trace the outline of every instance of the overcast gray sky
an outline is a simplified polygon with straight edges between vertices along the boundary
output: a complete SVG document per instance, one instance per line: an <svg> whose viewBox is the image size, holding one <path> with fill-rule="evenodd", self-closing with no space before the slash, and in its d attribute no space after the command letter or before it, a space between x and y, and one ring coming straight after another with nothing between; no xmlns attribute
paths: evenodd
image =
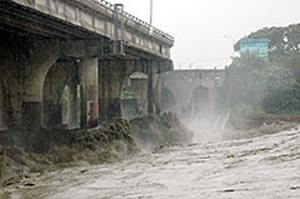
<svg viewBox="0 0 300 199"><path fill-rule="evenodd" d="M300 23L300 0L159 0L153 0L154 4L153 25L158 28L169 33L175 37L175 45L172 49L172 57L176 68L188 68L192 65L192 68L222 68L230 63L230 59L233 49L233 42L231 38L237 40L242 37L263 27L278 26L284 26L291 24ZM123 3L126 11L148 22L149 22L149 10L150 0L107 0L112 3Z"/></svg>

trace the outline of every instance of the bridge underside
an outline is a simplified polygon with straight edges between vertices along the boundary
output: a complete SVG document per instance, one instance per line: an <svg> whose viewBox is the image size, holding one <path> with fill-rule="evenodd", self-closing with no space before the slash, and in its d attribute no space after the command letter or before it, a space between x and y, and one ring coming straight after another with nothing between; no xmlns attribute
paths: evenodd
<svg viewBox="0 0 300 199"><path fill-rule="evenodd" d="M132 46L124 45L124 52L120 54L114 51L115 43L109 37L96 34L89 30L53 18L9 1L0 2L0 131L15 129L27 129L31 130L44 128L51 129L91 128L97 126L103 121L108 121L115 117L121 116L121 92L124 81L133 73L138 71L148 74L148 101L149 111L153 112L155 90L152 79L152 75L173 69L172 61Z"/></svg>
<svg viewBox="0 0 300 199"><path fill-rule="evenodd" d="M27 8L26 7L8 2L1 2L0 7L1 16L0 14L1 24L0 29L10 32L17 33L17 34L30 36L51 38L60 39L67 39L71 38L75 39L84 38L99 38L99 35L93 33L70 24L64 23L58 20L54 20L54 19L46 15Z"/></svg>

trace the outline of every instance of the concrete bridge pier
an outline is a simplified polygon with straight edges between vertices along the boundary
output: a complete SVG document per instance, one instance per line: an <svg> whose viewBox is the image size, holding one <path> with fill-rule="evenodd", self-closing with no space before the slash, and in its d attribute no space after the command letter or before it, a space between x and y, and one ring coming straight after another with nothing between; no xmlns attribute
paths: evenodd
<svg viewBox="0 0 300 199"><path fill-rule="evenodd" d="M153 77L153 93L154 97L153 95L154 101L154 109L155 113L159 115L160 113L161 115L161 92L162 84L160 74L154 74Z"/></svg>
<svg viewBox="0 0 300 199"><path fill-rule="evenodd" d="M103 122L108 120L107 114L106 113L108 109L107 94L107 86L108 82L107 79L108 71L108 67L101 66L103 65L103 62L99 61L99 92L98 90L99 97L98 99L99 105L98 109L99 107L98 113L99 111L99 122Z"/></svg>
<svg viewBox="0 0 300 199"><path fill-rule="evenodd" d="M115 118L121 117L121 93L123 84L128 74L128 70L126 67L126 61L118 59L114 60L99 60L100 65L99 74L100 78L99 85L99 103L100 121L109 121Z"/></svg>
<svg viewBox="0 0 300 199"><path fill-rule="evenodd" d="M49 40L29 39L25 37L19 37L10 35L6 35L1 39L0 50L1 53L0 58L0 70L2 78L2 86L1 91L5 90L5 98L2 112L5 110L3 114L7 119L7 127L15 129L21 128L24 129L36 129L41 127L42 119L43 84L48 71L58 58L60 53L59 42L55 40Z"/></svg>
<svg viewBox="0 0 300 199"><path fill-rule="evenodd" d="M93 57L86 57L82 59L81 59L79 63L79 75L80 83L81 113L80 124L81 128L89 128L98 126L98 117L99 119L98 109L98 59Z"/></svg>
<svg viewBox="0 0 300 199"><path fill-rule="evenodd" d="M74 129L78 127L79 127L78 124L77 110L78 98L78 83L74 77L69 83L67 86L68 92L68 103L67 116L68 128L70 129Z"/></svg>
<svg viewBox="0 0 300 199"><path fill-rule="evenodd" d="M5 105L5 98L4 87L1 77L0 80L0 131L6 130L7 128L7 115Z"/></svg>
<svg viewBox="0 0 300 199"><path fill-rule="evenodd" d="M148 110L148 114L153 114L154 112L154 102L155 98L154 97L153 78L152 63L148 63L147 66L147 82L148 86L147 89L148 105L147 104Z"/></svg>
<svg viewBox="0 0 300 199"><path fill-rule="evenodd" d="M42 116L43 90L43 86L47 73L53 64L55 63L59 56L59 49L58 45L52 44L55 46L47 46L48 41L42 44L42 48L38 47L38 44L34 44L36 47L36 52L32 56L30 63L25 68L24 94L21 106L22 120L22 127L28 129L39 129L42 125Z"/></svg>
<svg viewBox="0 0 300 199"><path fill-rule="evenodd" d="M147 91L148 103L147 108L148 106L148 113L151 114L155 113L156 114L160 114L161 112L161 104L160 100L161 96L161 89L162 85L161 84L160 75L153 72L156 70L153 68L157 68L158 63L154 61L148 63L147 72L147 82L148 86Z"/></svg>

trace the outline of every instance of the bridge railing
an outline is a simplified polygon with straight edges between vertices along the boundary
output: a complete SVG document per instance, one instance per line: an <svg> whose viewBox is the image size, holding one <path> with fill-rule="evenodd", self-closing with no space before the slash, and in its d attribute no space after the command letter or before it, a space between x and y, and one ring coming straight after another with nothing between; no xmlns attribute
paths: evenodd
<svg viewBox="0 0 300 199"><path fill-rule="evenodd" d="M167 39L174 41L174 37L173 37L169 34L162 31L146 22L138 18L123 10L119 10L118 14L120 14L124 17L130 20L134 21L134 22L144 26L150 30L156 33L161 35L161 36L166 38ZM113 13L115 8L114 4L110 3L105 0L91 0L94 2L109 9L110 9Z"/></svg>

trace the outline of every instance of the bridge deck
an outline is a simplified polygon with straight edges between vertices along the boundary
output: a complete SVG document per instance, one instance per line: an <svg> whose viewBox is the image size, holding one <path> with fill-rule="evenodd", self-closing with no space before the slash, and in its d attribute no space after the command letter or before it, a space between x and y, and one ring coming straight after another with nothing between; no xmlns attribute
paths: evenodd
<svg viewBox="0 0 300 199"><path fill-rule="evenodd" d="M125 42L126 46L147 52L163 58L170 59L170 49L173 45L174 41L173 37L151 26L145 22L120 9L115 9L113 5L103 0L87 0L83 1L77 0L69 1L71 0L5 0L0 2L0 20L0 29L21 34L28 34L51 38L72 39L82 39L93 38L91 39L107 38L111 40L116 40Z"/></svg>

